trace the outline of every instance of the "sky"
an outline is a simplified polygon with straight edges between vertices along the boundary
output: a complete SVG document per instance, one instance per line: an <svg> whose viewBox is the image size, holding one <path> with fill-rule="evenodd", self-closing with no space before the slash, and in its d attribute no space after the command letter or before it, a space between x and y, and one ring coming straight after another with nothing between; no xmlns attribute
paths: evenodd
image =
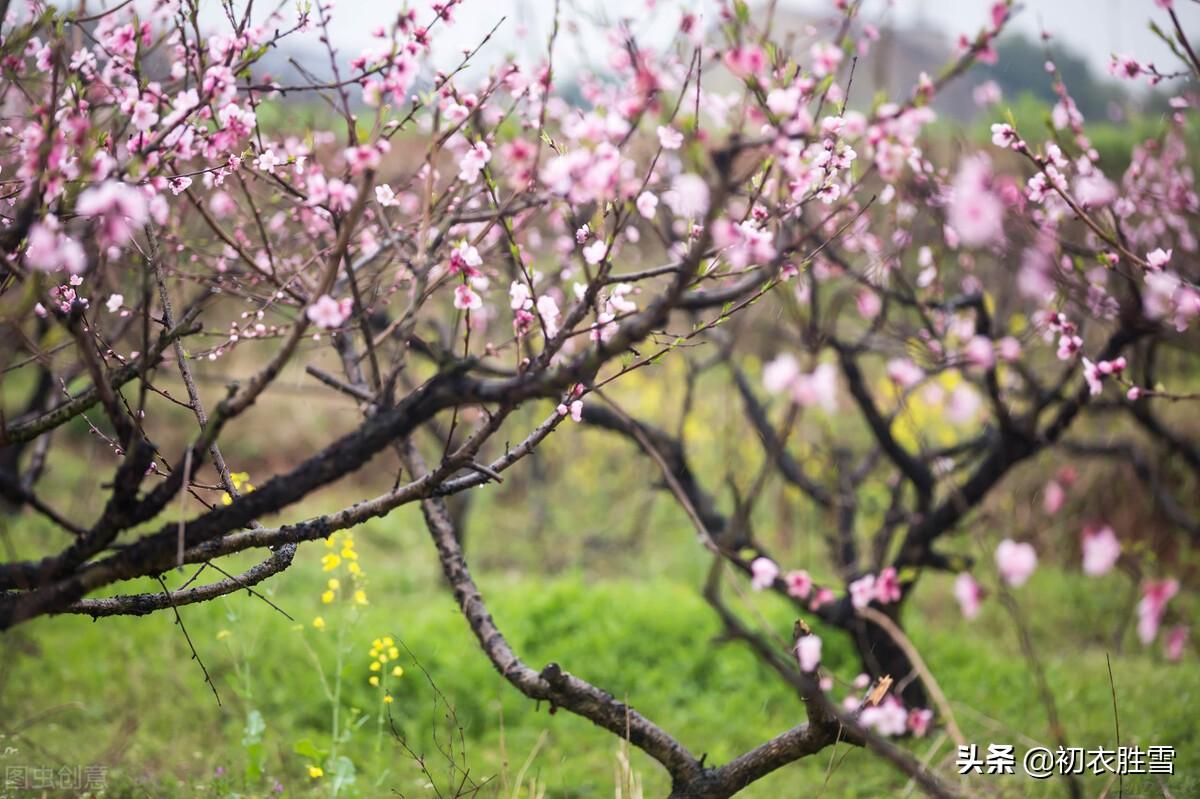
<svg viewBox="0 0 1200 799"><path fill-rule="evenodd" d="M1035 37L1043 29L1054 33L1058 40L1087 59L1096 71L1105 71L1112 53L1128 52L1141 60L1152 60L1173 70L1177 62L1164 45L1148 28L1150 18L1169 31L1170 17L1151 0L1024 0L1010 27ZM501 18L507 18L480 56L485 60L510 51L532 55L543 50L553 17L554 0L465 0L449 35L450 53L476 45ZM562 20L580 26L580 35L561 34L560 63L603 62L606 45L602 37L588 36L589 18L632 18L641 41L670 40L682 7L712 9L711 0L562 0ZM960 33L975 34L988 17L991 0L865 0L863 20L887 21L898 27L941 28L950 40ZM368 30L386 20L389 9L401 7L399 0L342 0L336 10L335 42L352 50L369 44ZM1191 0L1176 0L1177 13L1193 42L1200 42L1200 4ZM819 16L834 14L833 0L781 0L781 6ZM414 7L428 6L429 0L416 0Z"/></svg>

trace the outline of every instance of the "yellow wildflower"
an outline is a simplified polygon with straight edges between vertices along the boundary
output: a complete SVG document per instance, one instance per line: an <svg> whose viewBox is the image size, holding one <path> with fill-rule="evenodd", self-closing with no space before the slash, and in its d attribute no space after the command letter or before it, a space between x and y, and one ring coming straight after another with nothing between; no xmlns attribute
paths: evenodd
<svg viewBox="0 0 1200 799"><path fill-rule="evenodd" d="M362 571L360 565L355 561L351 561L348 565L348 570L351 574L356 576L361 575Z"/></svg>
<svg viewBox="0 0 1200 799"><path fill-rule="evenodd" d="M341 558L337 555L333 553L327 553L322 559L322 566L324 571L328 572L336 568L341 562Z"/></svg>
<svg viewBox="0 0 1200 799"><path fill-rule="evenodd" d="M385 636L382 640L381 647L394 647L394 640L389 636Z"/></svg>
<svg viewBox="0 0 1200 799"><path fill-rule="evenodd" d="M313 627L319 630L325 629L326 625L325 620L319 616L314 619L312 623Z"/></svg>
<svg viewBox="0 0 1200 799"><path fill-rule="evenodd" d="M231 631L224 629L219 631L216 635L216 640L222 640L231 636Z"/></svg>
<svg viewBox="0 0 1200 799"><path fill-rule="evenodd" d="M327 585L328 589L333 590L338 590L340 587L340 581L336 578L332 578L328 580Z"/></svg>
<svg viewBox="0 0 1200 799"><path fill-rule="evenodd" d="M372 661L370 665L370 671L376 672L381 670L382 666L378 661Z"/></svg>
<svg viewBox="0 0 1200 799"><path fill-rule="evenodd" d="M392 696L389 694L384 696L383 700L385 704L390 704L394 701Z"/></svg>
<svg viewBox="0 0 1200 799"><path fill-rule="evenodd" d="M373 687L378 687L380 683L379 677L376 675L371 675L368 680L369 684Z"/></svg>
<svg viewBox="0 0 1200 799"><path fill-rule="evenodd" d="M335 597L334 591L328 590L322 593L321 598L322 602L326 604L332 603Z"/></svg>
<svg viewBox="0 0 1200 799"><path fill-rule="evenodd" d="M393 660L399 658L399 651L395 646L391 646L388 651L388 657Z"/></svg>
<svg viewBox="0 0 1200 799"><path fill-rule="evenodd" d="M323 776L324 772L322 768L318 766L312 765L308 765L308 771L309 777L313 779L317 779Z"/></svg>
<svg viewBox="0 0 1200 799"><path fill-rule="evenodd" d="M397 665L392 668L391 675L398 678L403 676L404 670L401 666Z"/></svg>
<svg viewBox="0 0 1200 799"><path fill-rule="evenodd" d="M361 589L354 591L354 602L360 605L364 605L368 604L366 593Z"/></svg>

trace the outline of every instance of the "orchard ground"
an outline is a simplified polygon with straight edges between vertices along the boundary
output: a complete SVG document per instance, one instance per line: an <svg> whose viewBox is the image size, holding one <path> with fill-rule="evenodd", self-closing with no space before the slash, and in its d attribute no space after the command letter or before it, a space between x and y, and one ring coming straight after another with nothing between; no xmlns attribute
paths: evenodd
<svg viewBox="0 0 1200 799"><path fill-rule="evenodd" d="M291 619L261 599L244 593L179 610L189 635L220 696L220 706L169 611L144 619L45 618L12 630L0 651L0 711L5 766L105 766L109 796L364 796L453 796L462 773L449 773L447 750L482 788L478 796L631 796L630 781L641 780L645 796L664 796L667 775L635 749L623 774L616 739L582 719L527 701L502 680L477 645L442 581L421 519L406 508L353 531L353 550L366 578L366 605L339 589L328 604L322 596L350 561L326 571L326 555L344 553L344 541L306 543L289 573L258 588ZM682 512L655 484L653 465L604 434L571 426L557 433L536 469L572 502L543 505L528 476L480 491L465 512L467 550L493 611L518 652L536 669L552 661L606 688L671 729L694 751L716 764L803 720L803 705L742 644L718 640L719 623L699 593L709 561ZM1174 746L1176 776L1125 780L1125 795L1200 796L1200 674L1190 650L1182 663L1167 663L1159 645L1143 649L1128 622L1136 596L1128 574L1089 578L1079 573L1074 515L1045 519L1037 496L1046 463L1029 465L956 539L957 552L977 557L976 574L987 585L994 542L1010 534L1036 537L1042 566L1015 594L1040 656L1071 746L1116 746L1112 688L1116 690L1122 744ZM928 575L904 616L908 632L948 697L968 742L1055 747L1032 672L1020 654L1014 620L992 596L976 621L964 621L952 595L952 575ZM904 796L908 779L861 749L844 746L787 767L745 790L744 796ZM819 522L779 486L755 529L791 562L826 563ZM721 425L724 397L710 397L706 445L695 454L703 472L755 457L754 445ZM1066 796L1063 781L975 775L965 785L979 796ZM825 641L824 668L836 678L835 698L848 694L859 668L846 636L808 619ZM739 612L786 637L796 616L782 601L746 590L730 594ZM904 744L953 778L955 747L941 728ZM336 402L309 403L307 433L288 445L301 449L327 436L342 410ZM250 434L230 461L267 474L270 459L289 457ZM1085 470L1076 500L1095 506L1112 474ZM28 516L6 521L17 547L42 533ZM658 404L651 381L624 389L633 408ZM372 673L372 648L390 636L399 656ZM1086 777L1087 795L1117 795L1111 778ZM70 486L80 461L63 461L47 478ZM392 725L426 761L427 776L393 734ZM358 479L386 484L392 476L368 471ZM1181 550L1174 568L1184 573L1194 557ZM167 584L176 588L188 576L172 573Z"/></svg>

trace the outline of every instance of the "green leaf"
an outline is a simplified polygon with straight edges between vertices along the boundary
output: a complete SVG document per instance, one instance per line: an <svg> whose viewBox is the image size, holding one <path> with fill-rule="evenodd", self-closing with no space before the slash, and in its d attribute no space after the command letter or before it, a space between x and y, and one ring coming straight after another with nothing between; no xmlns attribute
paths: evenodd
<svg viewBox="0 0 1200 799"><path fill-rule="evenodd" d="M306 738L294 743L293 750L296 754L314 761L319 762L324 759L324 753L318 749L311 739Z"/></svg>
<svg viewBox="0 0 1200 799"><path fill-rule="evenodd" d="M356 781L356 769L353 762L347 756L339 756L335 762L333 770L333 777L331 781L332 794L336 795L344 788L354 784Z"/></svg>
<svg viewBox="0 0 1200 799"><path fill-rule="evenodd" d="M266 728L265 721L261 713L256 709L251 709L248 714L242 741L242 746L249 746L261 741L263 733Z"/></svg>

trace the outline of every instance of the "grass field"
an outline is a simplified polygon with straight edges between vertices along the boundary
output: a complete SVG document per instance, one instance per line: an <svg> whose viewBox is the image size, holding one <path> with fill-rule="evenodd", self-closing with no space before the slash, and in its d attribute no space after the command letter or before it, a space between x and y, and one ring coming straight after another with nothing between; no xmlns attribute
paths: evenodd
<svg viewBox="0 0 1200 799"><path fill-rule="evenodd" d="M414 507L353 530L355 559L344 558L345 540L304 544L292 569L259 587L269 602L246 593L179 610L188 634L221 699L219 705L171 612L140 619L43 618L0 638L0 767L102 766L111 797L454 796L464 768L486 797L652 797L666 795L666 773L634 749L623 769L620 740L580 719L527 701L501 679L476 645L441 578L430 542ZM799 699L740 644L720 641L717 619L698 591L710 563L683 514L656 484L655 466L610 437L568 425L500 485L476 492L467 510L466 545L473 569L498 622L522 657L535 669L552 661L627 700L711 763L721 763L805 719ZM1019 477L973 519L951 548L978 557L977 578L989 583L990 549L1005 534L1036 539L1042 566L1016 596L1044 666L1070 744L1091 748L1116 746L1112 690L1116 688L1121 744L1175 746L1176 775L1117 785L1104 776L1084 779L1087 796L1200 796L1200 672L1190 651L1180 665L1164 662L1160 647L1141 648L1127 623L1135 596L1129 574L1086 579L1077 570L1078 513L1045 520L1037 510L1036 481ZM906 609L906 629L945 691L966 739L977 744L1055 745L1012 619L994 599L968 624L952 598L950 575L929 574ZM318 446L354 420L354 408L292 378L281 381L278 412L305 415L285 442L258 428L234 430L225 455L259 481ZM745 791L745 797L892 797L908 793L907 779L861 749L840 746L781 770ZM696 468L718 493L723 475L753 475L761 452L743 430L735 401L700 381L704 412L685 428ZM774 483L754 519L756 533L785 563L802 565L831 581L819 517ZM78 421L63 429L73 448L59 448L41 488L75 518L90 518L98 497L89 473L112 459ZM1118 524L1135 552L1157 551L1149 511L1128 495L1107 490L1113 475L1085 470L1074 501ZM324 512L386 489L395 473L377 462L285 518ZM781 637L789 636L796 611L773 597L744 592L727 592L742 616ZM1063 783L1018 777L974 776L962 783L972 796L1066 796ZM848 694L859 667L843 634L813 624L825 642L823 666L836 677L835 699ZM50 534L28 515L1 518L6 559L39 555ZM938 729L927 738L902 742L955 781L954 744ZM633 380L622 400L630 412L669 425L668 401L651 393ZM886 489L863 495L864 529L887 507ZM1172 574L1195 566L1188 549L1174 548ZM394 646L396 655L374 673L369 664ZM814 439L794 442L799 456L825 434L818 428ZM190 574L171 573L166 584L177 588ZM546 408L513 419L527 427ZM144 581L128 590L158 591L157 582ZM1192 596L1175 599L1187 618ZM241 555L223 568L250 566Z"/></svg>
<svg viewBox="0 0 1200 799"><path fill-rule="evenodd" d="M551 714L519 696L491 669L434 573L435 564L413 513L371 524L355 536L369 604L320 599L330 575L321 564L329 550L318 541L302 548L293 571L264 590L294 621L246 594L181 610L189 634L222 698L218 706L171 615L104 621L63 618L41 620L5 637L0 690L6 764L107 766L108 796L316 796L450 796L446 749L466 763L483 796L613 796L619 783L618 740L567 713ZM703 565L697 546L693 563L662 570L649 558L625 576L599 575L582 563L545 580L512 568L488 569L480 581L500 624L531 666L554 661L622 697L717 763L804 719L800 702L740 645L716 641L717 623L687 575ZM974 624L960 619L946 576L929 577L909 615L909 631L948 695L967 739L978 743L1049 744L1048 725L1007 615L994 601ZM1115 739L1105 640L1128 599L1119 577L1104 585L1047 567L1020 594L1072 744L1111 747ZM1112 659L1123 743L1175 745L1178 775L1165 781L1174 796L1196 796L1200 749L1194 710L1200 698L1200 669L1168 664L1134 644ZM841 747L782 770L746 791L745 796L899 797L907 781L861 750ZM1064 795L1060 784L977 775L967 783L984 796ZM844 639L829 631L824 664L845 683L858 669ZM372 640L393 637L400 657L384 666L382 687L369 685ZM665 773L635 751L631 766L648 797L665 794ZM753 608L776 630L789 630L792 616L783 603L756 595ZM952 744L938 734L906 744L935 763L953 755ZM433 782L392 735L392 725L425 760ZM1088 779L1089 795L1100 795L1108 780ZM1166 795L1153 783L1145 795Z"/></svg>

